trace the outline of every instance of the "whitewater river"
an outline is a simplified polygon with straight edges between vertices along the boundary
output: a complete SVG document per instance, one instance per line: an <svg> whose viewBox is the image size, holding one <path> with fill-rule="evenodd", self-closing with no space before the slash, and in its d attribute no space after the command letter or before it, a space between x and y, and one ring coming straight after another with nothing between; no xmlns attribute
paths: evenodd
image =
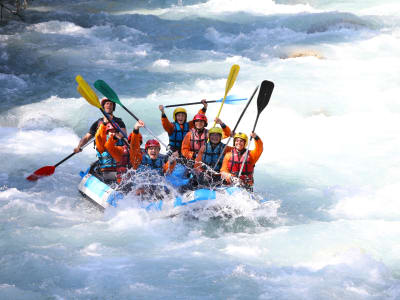
<svg viewBox="0 0 400 300"><path fill-rule="evenodd" d="M14 18L0 27L0 299L317 299L400 299L400 158L400 4L398 0L248 0L60 1L35 0L29 3L24 22ZM260 116L256 131L264 143L264 151L255 168L255 191L269 201L259 210L238 198L222 199L240 212L230 219L218 212L189 217L160 218L133 205L99 211L79 194L77 186L80 181L79 171L84 170L96 158L92 145L58 167L53 175L33 183L24 178L38 168L56 163L69 155L100 112L83 99L76 90L75 76L79 74L91 85L98 79L106 81L117 93L122 103L143 120L165 144L169 139L161 126L159 105L223 98L230 66L240 65L240 72L230 94L246 99L264 79L276 84L270 102ZM244 107L242 103L238 105L224 105L220 116L232 129ZM237 129L250 134L257 114L257 105L253 101ZM115 115L123 118L130 132L136 121L118 106ZM207 115L211 122L218 112L220 104L209 104ZM191 118L201 106L187 106ZM167 115L172 120L172 109L167 109ZM145 140L152 137L143 131Z"/></svg>

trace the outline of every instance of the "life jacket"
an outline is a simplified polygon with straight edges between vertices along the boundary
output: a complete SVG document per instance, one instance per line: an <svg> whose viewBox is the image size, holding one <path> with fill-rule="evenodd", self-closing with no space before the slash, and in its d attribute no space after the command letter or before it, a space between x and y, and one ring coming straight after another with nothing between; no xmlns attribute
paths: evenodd
<svg viewBox="0 0 400 300"><path fill-rule="evenodd" d="M117 179L117 183L120 183L122 179L123 174L125 174L130 167L131 167L129 151L128 147L125 144L123 147L123 152L121 161L116 163Z"/></svg>
<svg viewBox="0 0 400 300"><path fill-rule="evenodd" d="M165 159L164 155L159 155L156 160L151 159L149 155L146 153L142 155L142 161L138 168L139 173L141 171L149 170L147 169L158 171L156 172L160 174L158 175L163 175L163 167L165 160Z"/></svg>
<svg viewBox="0 0 400 300"><path fill-rule="evenodd" d="M243 163L245 156L245 151L240 155L236 148L234 148L231 152L231 157L228 162L228 169L230 173L236 176L238 175L240 171L241 165ZM244 165L240 178L244 183L248 185L252 185L253 183L254 163L253 165L250 161L250 155L248 155L246 160L244 163Z"/></svg>
<svg viewBox="0 0 400 300"><path fill-rule="evenodd" d="M105 150L103 153L100 153L100 152L96 150L96 154L98 158L99 162L99 167L102 172L106 172L117 171L117 163L108 151ZM123 140L118 140L116 144L117 146L121 146L124 145L122 141ZM107 135L107 141L109 137Z"/></svg>
<svg viewBox="0 0 400 300"><path fill-rule="evenodd" d="M183 129L178 122L174 122L174 129L173 133L169 136L169 145L171 149L173 152L178 150L180 153L181 149L182 142L185 136L189 131L189 125L186 121L183 125Z"/></svg>
<svg viewBox="0 0 400 300"><path fill-rule="evenodd" d="M203 129L202 133L200 135L198 132L195 128L193 128L189 131L191 131L190 146L190 151L193 151L194 153L193 158L194 160L197 155L197 154L202 146L206 143L208 134L208 130L207 129Z"/></svg>
<svg viewBox="0 0 400 300"><path fill-rule="evenodd" d="M214 168L216 162L224 148L225 144L224 144L220 142L213 150L211 143L207 141L205 150L202 156L202 162L211 167L212 168ZM219 172L219 171L222 166L223 159L220 159L216 168L215 171Z"/></svg>
<svg viewBox="0 0 400 300"><path fill-rule="evenodd" d="M106 151L105 151L102 153L101 153L96 150L96 154L98 158L99 163L99 167L102 172L107 172L116 171L116 166L117 168L116 162L110 154Z"/></svg>

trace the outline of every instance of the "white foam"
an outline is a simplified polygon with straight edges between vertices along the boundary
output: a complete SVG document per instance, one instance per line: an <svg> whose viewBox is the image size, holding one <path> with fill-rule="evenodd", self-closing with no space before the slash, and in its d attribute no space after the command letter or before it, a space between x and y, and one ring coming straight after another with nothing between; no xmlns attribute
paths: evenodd
<svg viewBox="0 0 400 300"><path fill-rule="evenodd" d="M250 22L251 16L260 16L280 14L288 14L304 12L313 12L318 11L309 5L302 4L290 5L277 4L271 0L253 0L249 2L245 2L238 0L213 0L202 3L182 6L180 7L174 7L150 12L159 15L164 18L178 20L186 17L198 17L213 18L225 20L231 20L229 14L234 13L248 13L247 21ZM236 22L243 20L240 18L235 18Z"/></svg>
<svg viewBox="0 0 400 300"><path fill-rule="evenodd" d="M398 220L400 219L400 215L399 211L400 207L399 200L398 191L400 187L400 183L389 184L375 190L368 189L355 195L346 197L342 199L331 209L329 211L332 215L338 218L363 219L373 219Z"/></svg>

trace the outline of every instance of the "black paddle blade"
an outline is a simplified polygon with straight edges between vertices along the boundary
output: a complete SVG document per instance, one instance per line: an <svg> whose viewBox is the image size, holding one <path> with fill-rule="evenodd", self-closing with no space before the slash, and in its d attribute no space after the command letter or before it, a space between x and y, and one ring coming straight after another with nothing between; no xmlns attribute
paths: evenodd
<svg viewBox="0 0 400 300"><path fill-rule="evenodd" d="M261 84L261 85L257 100L257 104L258 114L260 114L262 112L269 102L270 99L274 88L274 83L270 81L266 80L264 80Z"/></svg>

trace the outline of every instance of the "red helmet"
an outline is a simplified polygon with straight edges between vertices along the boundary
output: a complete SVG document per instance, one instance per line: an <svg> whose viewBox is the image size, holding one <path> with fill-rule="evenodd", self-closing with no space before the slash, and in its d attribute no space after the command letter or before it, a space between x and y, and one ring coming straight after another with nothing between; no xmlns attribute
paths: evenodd
<svg viewBox="0 0 400 300"><path fill-rule="evenodd" d="M157 140L153 139L149 140L148 140L145 145L145 150L148 151L146 150L150 147L158 147L159 149L161 148L160 144Z"/></svg>
<svg viewBox="0 0 400 300"><path fill-rule="evenodd" d="M107 98L102 98L101 103L102 108L103 106L103 110L106 102L110 102L113 103L113 111L115 111L116 105L117 104L113 102Z"/></svg>
<svg viewBox="0 0 400 300"><path fill-rule="evenodd" d="M205 122L205 127L207 126L208 122L207 123L207 118L205 114L196 114L193 119L193 123L194 122L201 120Z"/></svg>
<svg viewBox="0 0 400 300"><path fill-rule="evenodd" d="M111 123L107 123L106 126L106 132L111 131L116 131L116 130Z"/></svg>

